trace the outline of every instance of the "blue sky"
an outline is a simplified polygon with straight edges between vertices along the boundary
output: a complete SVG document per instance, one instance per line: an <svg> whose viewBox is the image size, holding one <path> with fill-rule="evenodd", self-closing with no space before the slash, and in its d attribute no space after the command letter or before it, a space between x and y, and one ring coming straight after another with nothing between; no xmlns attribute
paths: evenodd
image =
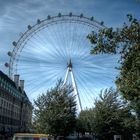
<svg viewBox="0 0 140 140"><path fill-rule="evenodd" d="M7 69L4 67L4 63L9 60L9 57L7 56L7 52L12 50L13 48L12 43L15 39L16 42L19 38L19 34L25 32L27 29L27 25L31 24L31 25L35 24L37 19L44 19L49 15L56 16L59 12L63 14L67 14L71 12L77 15L81 14L82 13L87 17L89 17L94 16L97 21L104 21L105 25L108 27L119 27L127 20L126 18L126 14L130 13L136 17L136 18L140 19L140 1L138 0L115 0L117 1L109 0L0 0L0 69L6 73L7 73ZM90 76L93 75L94 78L98 79L96 85L95 89L99 92L99 89L111 86L114 86L113 83L118 72L114 70L114 66L117 65L116 60L119 58L116 56L109 56L108 63L104 63L105 59L100 62L100 68L102 65L102 69L107 73L103 73L99 74L94 71L96 73L94 76L93 72ZM101 85L100 78L110 73L111 77L109 82L106 78L102 78L103 83ZM109 73L107 67L112 69ZM90 86L94 86L88 84L86 88L89 86L93 90ZM33 95L34 96L30 98L33 98L37 95L35 94ZM26 80L26 77L22 76L23 80L25 78ZM89 77L88 79L87 77L88 81L90 81ZM110 61L113 60L115 61Z"/></svg>

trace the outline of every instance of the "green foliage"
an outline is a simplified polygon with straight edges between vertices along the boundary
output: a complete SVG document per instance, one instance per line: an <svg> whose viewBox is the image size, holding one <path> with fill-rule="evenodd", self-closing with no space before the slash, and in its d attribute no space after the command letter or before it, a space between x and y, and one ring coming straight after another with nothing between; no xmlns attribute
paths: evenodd
<svg viewBox="0 0 140 140"><path fill-rule="evenodd" d="M128 23L124 23L123 27L115 30L112 28L106 28L102 30L101 29L97 35L94 31L92 34L88 35L88 38L93 45L93 47L91 50L91 54L105 53L114 54L118 53L121 54L120 63L120 69L119 67L120 73L116 80L116 84L119 90L125 99L127 99L131 105L132 109L135 111L137 120L136 125L137 132L139 133L139 138L140 136L140 86L140 22L131 15L127 15L128 19Z"/></svg>
<svg viewBox="0 0 140 140"><path fill-rule="evenodd" d="M73 131L76 121L76 106L75 95L74 97L72 93L73 89L72 90L71 86L62 86L62 81L59 81L55 87L48 91L47 92L46 94L43 94L38 97L36 101L34 101L35 107L34 114L34 127L38 133L47 133L55 135L66 135Z"/></svg>
<svg viewBox="0 0 140 140"><path fill-rule="evenodd" d="M88 38L94 46L93 47L91 51L91 54L105 53L116 54L114 53L119 53L121 54L120 63L121 65L120 70L120 74L117 79L116 82L118 88L126 99L131 100L140 100L140 52L140 24L136 19L131 16L133 15L127 15L129 21L126 25L126 23L124 23L123 27L114 31L113 28L106 28L102 30L101 29L97 35L95 32L92 32L92 34L88 35Z"/></svg>
<svg viewBox="0 0 140 140"><path fill-rule="evenodd" d="M79 115L77 122L78 122L77 129L77 131L82 133L83 134L86 132L92 132L92 126L91 121L93 116L92 115L93 112L91 110L93 109L89 109L89 111L87 108L86 110L82 110Z"/></svg>
<svg viewBox="0 0 140 140"><path fill-rule="evenodd" d="M95 106L94 111L93 109L95 115L94 116L94 124L93 129L97 135L98 135L102 138L106 138L106 139L115 134L122 134L127 131L128 133L128 131L132 132L133 128L132 121L133 123L133 118L128 108L126 107L125 106L118 97L118 93L113 91L112 89L108 89L110 90L105 90L103 94L102 92L99 99L95 101ZM130 127L129 125L128 127L126 122L129 122Z"/></svg>
<svg viewBox="0 0 140 140"><path fill-rule="evenodd" d="M80 113L80 115L79 119L83 125L85 129L86 132L91 132L96 134L99 138L103 140L107 140L111 138L114 134L123 134L127 132L128 133L133 133L134 129L134 118L129 110L119 97L117 92L116 92L111 89L107 90L106 89L103 93L102 91L98 99L96 99L95 103L95 107L89 110L86 110Z"/></svg>

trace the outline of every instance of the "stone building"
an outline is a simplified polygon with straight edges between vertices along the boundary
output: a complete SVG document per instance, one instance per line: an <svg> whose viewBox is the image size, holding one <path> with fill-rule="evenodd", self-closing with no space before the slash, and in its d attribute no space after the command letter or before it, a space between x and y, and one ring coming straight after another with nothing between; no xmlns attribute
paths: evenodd
<svg viewBox="0 0 140 140"><path fill-rule="evenodd" d="M13 81L6 75L1 71L0 72L0 139L4 136L8 136L12 135L17 132L25 132L29 131L30 126L31 122L32 112L32 105L27 96L24 90L24 80L19 80L19 75L15 75L14 77L14 81Z"/></svg>

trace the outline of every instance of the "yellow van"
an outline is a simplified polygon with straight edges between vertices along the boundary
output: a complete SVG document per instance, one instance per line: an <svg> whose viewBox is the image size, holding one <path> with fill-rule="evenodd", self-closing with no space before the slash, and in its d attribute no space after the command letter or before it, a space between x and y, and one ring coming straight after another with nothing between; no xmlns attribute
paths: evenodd
<svg viewBox="0 0 140 140"><path fill-rule="evenodd" d="M14 135L13 140L48 140L49 135L43 134L36 134L22 133L18 133Z"/></svg>

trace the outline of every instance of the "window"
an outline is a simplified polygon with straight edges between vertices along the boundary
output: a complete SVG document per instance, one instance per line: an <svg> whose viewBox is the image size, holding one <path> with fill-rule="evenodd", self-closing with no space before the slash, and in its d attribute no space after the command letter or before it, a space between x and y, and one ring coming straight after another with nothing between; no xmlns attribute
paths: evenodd
<svg viewBox="0 0 140 140"><path fill-rule="evenodd" d="M43 138L40 140L49 140L47 138Z"/></svg>
<svg viewBox="0 0 140 140"><path fill-rule="evenodd" d="M3 104L3 99L1 99L1 107Z"/></svg>

